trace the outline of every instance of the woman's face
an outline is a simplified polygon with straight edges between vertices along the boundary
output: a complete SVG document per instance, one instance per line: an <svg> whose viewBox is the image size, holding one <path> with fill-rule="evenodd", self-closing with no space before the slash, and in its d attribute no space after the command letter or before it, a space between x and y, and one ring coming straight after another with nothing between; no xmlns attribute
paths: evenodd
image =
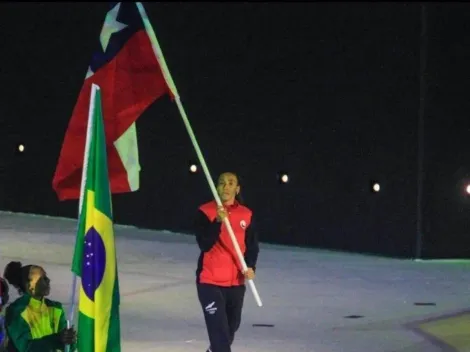
<svg viewBox="0 0 470 352"><path fill-rule="evenodd" d="M44 269L40 267L35 266L30 269L29 278L29 285L28 289L30 294L34 297L42 298L50 294L50 280L47 275Z"/></svg>
<svg viewBox="0 0 470 352"><path fill-rule="evenodd" d="M232 204L234 201L236 196L240 190L240 185L239 187L237 176L231 173L224 173L219 176L217 187L217 190L222 202L226 204Z"/></svg>

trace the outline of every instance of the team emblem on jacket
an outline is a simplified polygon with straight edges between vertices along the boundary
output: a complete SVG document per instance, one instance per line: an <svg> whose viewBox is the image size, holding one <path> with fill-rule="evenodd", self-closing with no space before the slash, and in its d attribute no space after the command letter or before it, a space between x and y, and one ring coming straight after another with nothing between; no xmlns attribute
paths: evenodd
<svg viewBox="0 0 470 352"><path fill-rule="evenodd" d="M240 225L242 229L246 229L247 226L245 220L241 220L240 223Z"/></svg>

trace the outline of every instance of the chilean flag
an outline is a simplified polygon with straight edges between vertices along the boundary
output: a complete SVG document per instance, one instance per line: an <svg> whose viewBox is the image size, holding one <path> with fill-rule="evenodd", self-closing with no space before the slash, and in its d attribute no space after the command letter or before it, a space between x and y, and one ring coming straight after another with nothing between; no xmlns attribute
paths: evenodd
<svg viewBox="0 0 470 352"><path fill-rule="evenodd" d="M107 14L99 38L98 49L93 55L82 87L66 132L53 180L53 188L60 200L78 199L80 195L82 172L91 89L91 84L95 83L101 88L103 113L104 116L110 185L112 193L124 193L138 190L140 169L135 122L148 106L161 97L167 94L173 99L173 95L164 78L162 70L152 49L152 45L135 2L123 2L121 3L112 3L110 10Z"/></svg>

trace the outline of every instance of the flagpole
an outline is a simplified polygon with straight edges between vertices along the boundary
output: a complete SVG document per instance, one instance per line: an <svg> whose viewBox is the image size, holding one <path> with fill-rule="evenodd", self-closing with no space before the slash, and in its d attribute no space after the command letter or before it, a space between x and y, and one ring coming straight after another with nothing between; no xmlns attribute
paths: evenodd
<svg viewBox="0 0 470 352"><path fill-rule="evenodd" d="M222 204L201 151L185 111L173 80L164 58L161 48L145 10L141 2L136 2L137 7L141 16L147 33L150 39L153 50L162 70L166 82L174 97L179 111L191 140L213 195L218 205L221 206ZM248 269L242 253L239 246L228 218L225 218L224 221L232 241L243 271L244 272ZM262 307L262 302L254 283L253 280L247 280L258 306Z"/></svg>
<svg viewBox="0 0 470 352"><path fill-rule="evenodd" d="M88 121L84 155L82 173L79 203L78 212L77 233L78 230L81 212L83 204L85 186L86 182L86 178L88 166L87 162L90 151L91 141L91 134L93 123L93 114L95 106L95 101L96 91L100 88L95 84L91 84L91 91L89 109ZM70 328L74 319L76 295L77 277L75 273L73 273L72 287L70 300L71 304L69 311L69 314L67 322L67 327ZM67 345L66 348L66 352L68 352L71 346Z"/></svg>

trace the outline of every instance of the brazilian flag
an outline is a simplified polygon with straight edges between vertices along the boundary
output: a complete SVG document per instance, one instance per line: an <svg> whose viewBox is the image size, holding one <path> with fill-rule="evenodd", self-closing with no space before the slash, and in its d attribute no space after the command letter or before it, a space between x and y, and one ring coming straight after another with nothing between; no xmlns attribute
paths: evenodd
<svg viewBox="0 0 470 352"><path fill-rule="evenodd" d="M72 266L72 271L81 278L78 309L79 307L77 334L77 348L79 352L116 352L121 350L120 343L119 291L117 264L113 226L111 195L108 174L105 132L102 112L100 88L93 84L90 102L92 117L89 122L87 141L88 148L85 154L84 165L86 169L86 178L83 191L83 199L80 211L79 224Z"/></svg>

